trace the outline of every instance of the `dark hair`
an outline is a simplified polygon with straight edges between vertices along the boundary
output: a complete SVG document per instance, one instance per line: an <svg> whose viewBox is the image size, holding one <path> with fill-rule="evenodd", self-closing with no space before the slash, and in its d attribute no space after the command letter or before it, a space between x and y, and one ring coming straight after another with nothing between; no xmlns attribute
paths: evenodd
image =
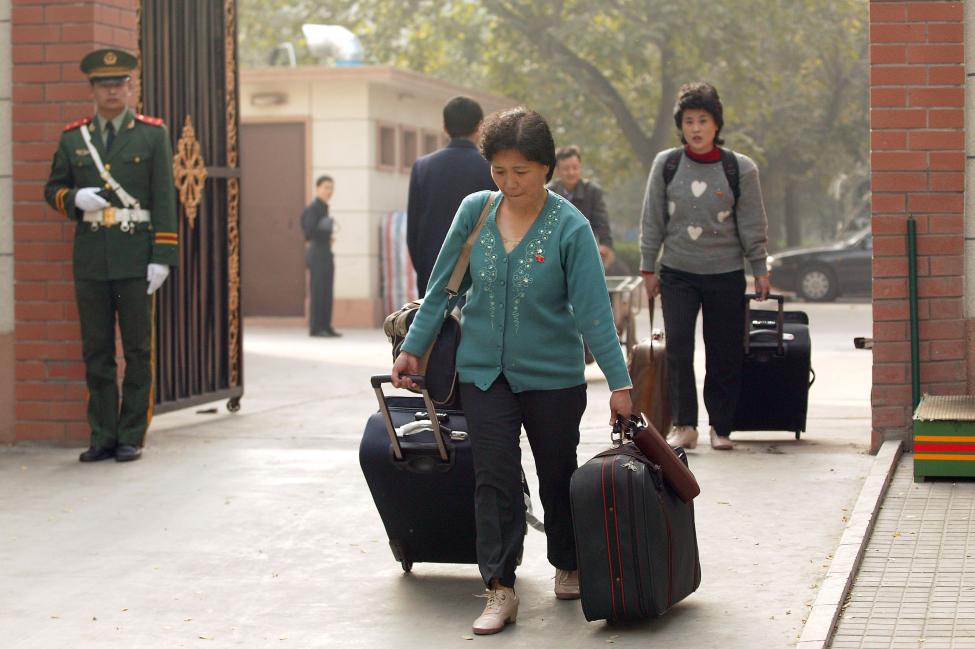
<svg viewBox="0 0 975 649"><path fill-rule="evenodd" d="M577 157L581 161L581 149L576 145L567 145L556 150L555 156L557 162L573 157Z"/></svg>
<svg viewBox="0 0 975 649"><path fill-rule="evenodd" d="M443 120L445 129L451 138L470 136L476 131L484 116L481 106L471 98L464 96L455 96L449 100L443 109Z"/></svg>
<svg viewBox="0 0 975 649"><path fill-rule="evenodd" d="M325 182L332 182L334 185L334 181L332 177L327 175L322 175L316 179L315 186L317 188Z"/></svg>
<svg viewBox="0 0 975 649"><path fill-rule="evenodd" d="M554 140L548 125L542 116L536 112L525 107L519 107L490 114L485 120L481 132L481 153L490 162L499 151L512 149L518 151L528 160L548 166L546 181L551 180L555 166L555 151Z"/></svg>
<svg viewBox="0 0 975 649"><path fill-rule="evenodd" d="M678 92L678 96L674 109L674 120L682 143L686 144L682 129L683 112L687 109L698 109L706 111L712 116L717 127L716 137L714 141L715 145L722 145L725 141L719 136L723 125L723 107L716 89L712 85L705 82L694 82L682 85Z"/></svg>

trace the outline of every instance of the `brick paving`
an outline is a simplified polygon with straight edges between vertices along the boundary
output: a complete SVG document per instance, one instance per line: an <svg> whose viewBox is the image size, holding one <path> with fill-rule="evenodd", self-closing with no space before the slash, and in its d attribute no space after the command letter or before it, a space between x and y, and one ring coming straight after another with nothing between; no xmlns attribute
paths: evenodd
<svg viewBox="0 0 975 649"><path fill-rule="evenodd" d="M831 649L975 649L975 480L954 481L942 480L913 483L912 455L906 454L899 462L853 585L830 644Z"/></svg>

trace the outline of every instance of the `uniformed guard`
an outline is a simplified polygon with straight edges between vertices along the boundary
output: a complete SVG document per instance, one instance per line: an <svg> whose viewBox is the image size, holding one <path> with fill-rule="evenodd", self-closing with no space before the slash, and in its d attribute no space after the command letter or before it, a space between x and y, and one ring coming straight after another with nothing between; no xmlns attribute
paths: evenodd
<svg viewBox="0 0 975 649"><path fill-rule="evenodd" d="M91 429L90 448L79 456L82 463L114 458L118 461L138 460L152 413L154 293L169 276L169 267L177 263L178 244L172 152L169 135L161 119L135 113L129 105L134 93L130 74L138 63L133 55L118 49L98 49L83 58L80 68L89 77L96 114L68 124L62 133L45 190L46 202L76 223L73 253L73 268L89 397L87 415ZM115 356L116 319L122 338L125 366L120 403Z"/></svg>

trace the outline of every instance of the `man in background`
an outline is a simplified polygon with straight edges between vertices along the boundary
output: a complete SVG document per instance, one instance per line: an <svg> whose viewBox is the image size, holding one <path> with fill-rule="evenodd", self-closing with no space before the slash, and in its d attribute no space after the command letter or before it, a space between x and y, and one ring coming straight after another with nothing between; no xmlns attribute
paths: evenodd
<svg viewBox="0 0 975 649"><path fill-rule="evenodd" d="M463 198L472 193L483 190L496 190L490 171L490 166L480 153L477 146L479 128L484 115L481 106L474 100L462 95L449 100L443 110L444 130L451 139L446 147L417 159L412 166L407 209L407 245L417 276L418 295L424 297L431 272L450 225Z"/></svg>
<svg viewBox="0 0 975 649"><path fill-rule="evenodd" d="M556 154L556 179L550 183L549 188L569 200L589 220L599 245L599 250L605 267L609 266L615 257L612 236L602 188L594 182L582 179L581 149L574 144L557 149Z"/></svg>
<svg viewBox="0 0 975 649"><path fill-rule="evenodd" d="M305 257L310 276L309 332L312 337L337 337L342 335L332 328L332 317L334 274L334 259L331 246L334 232L334 221L329 215L329 202L334 190L334 180L325 174L316 180L315 198L304 210L301 216L301 223L306 242Z"/></svg>

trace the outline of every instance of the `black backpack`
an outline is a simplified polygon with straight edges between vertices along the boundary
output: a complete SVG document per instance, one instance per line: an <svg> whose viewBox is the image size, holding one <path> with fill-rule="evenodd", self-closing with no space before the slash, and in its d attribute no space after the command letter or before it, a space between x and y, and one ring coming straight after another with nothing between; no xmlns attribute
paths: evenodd
<svg viewBox="0 0 975 649"><path fill-rule="evenodd" d="M739 167L737 158L733 152L724 148L719 148L721 155L721 162L725 175L733 194L734 200L732 208L732 218L737 222L736 206L740 196ZM665 187L673 180L679 165L685 150L681 147L675 149L668 154L665 160L663 172ZM665 203L664 215L665 223L669 221L669 212Z"/></svg>

